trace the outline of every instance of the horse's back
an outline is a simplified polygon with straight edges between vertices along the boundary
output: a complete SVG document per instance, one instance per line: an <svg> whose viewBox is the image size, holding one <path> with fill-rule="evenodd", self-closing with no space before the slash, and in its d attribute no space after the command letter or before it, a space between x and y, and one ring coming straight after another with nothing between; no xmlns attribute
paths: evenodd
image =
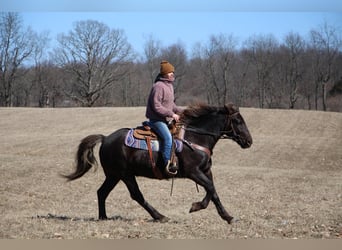
<svg viewBox="0 0 342 250"><path fill-rule="evenodd" d="M125 139L126 136L129 130L129 128L122 128L117 130L105 137L103 141L101 146L100 151L108 151L108 150L112 151L114 147L115 148L121 148Z"/></svg>
<svg viewBox="0 0 342 250"><path fill-rule="evenodd" d="M129 128L122 128L115 131L109 135L105 137L103 141L102 142L99 153L100 157L101 165L105 168L107 168L111 166L115 161L115 159L121 159L124 155L124 141L128 131L129 131Z"/></svg>
<svg viewBox="0 0 342 250"><path fill-rule="evenodd" d="M119 142L123 139L124 140L127 133L130 129L128 128L121 128L108 135L104 140L102 145L105 146L105 145L108 146L114 143L118 143Z"/></svg>

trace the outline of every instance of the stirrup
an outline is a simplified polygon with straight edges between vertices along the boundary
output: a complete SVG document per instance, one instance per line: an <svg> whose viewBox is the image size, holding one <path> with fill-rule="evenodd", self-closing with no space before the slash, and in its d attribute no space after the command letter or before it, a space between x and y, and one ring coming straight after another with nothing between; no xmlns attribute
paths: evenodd
<svg viewBox="0 0 342 250"><path fill-rule="evenodd" d="M170 160L169 159L165 168L166 173L171 176L173 176L177 175L178 171L178 166L173 164L172 164Z"/></svg>

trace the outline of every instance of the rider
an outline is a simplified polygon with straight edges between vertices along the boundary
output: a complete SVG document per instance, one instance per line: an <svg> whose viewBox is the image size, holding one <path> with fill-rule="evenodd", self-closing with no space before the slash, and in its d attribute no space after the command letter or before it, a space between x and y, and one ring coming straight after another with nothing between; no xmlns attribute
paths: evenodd
<svg viewBox="0 0 342 250"><path fill-rule="evenodd" d="M179 113L183 110L175 104L174 99L174 91L173 84L175 80L174 70L174 66L167 61L163 60L160 64L160 72L156 78L153 85L149 95L146 110L146 116L149 120L149 123L152 129L157 133L161 140L160 149L165 166L166 171L172 174L177 174L178 166L171 164L172 137L168 127L168 123L173 120L172 119L178 122L180 117L177 113Z"/></svg>

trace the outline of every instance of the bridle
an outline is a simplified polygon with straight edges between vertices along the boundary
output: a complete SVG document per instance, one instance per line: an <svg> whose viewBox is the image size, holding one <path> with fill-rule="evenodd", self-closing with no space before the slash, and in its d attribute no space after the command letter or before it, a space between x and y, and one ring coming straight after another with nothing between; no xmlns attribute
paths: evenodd
<svg viewBox="0 0 342 250"><path fill-rule="evenodd" d="M224 130L220 131L221 137L220 135L220 139L231 139L236 140L234 139L241 137L237 134L232 121L232 118L234 118L239 115L240 115L240 112L238 111L235 112L231 114L228 114L226 117L225 126L226 126ZM228 129L229 128L231 129Z"/></svg>
<svg viewBox="0 0 342 250"><path fill-rule="evenodd" d="M211 132L210 132L200 129L190 126L183 127L185 131L190 131L199 134L204 135L208 135L212 136L216 138L218 137L220 139L233 139L237 137L239 137L239 135L237 134L233 125L232 118L233 118L239 115L241 113L238 111L231 114L226 115L225 120L225 125L224 129L219 132L219 134Z"/></svg>
<svg viewBox="0 0 342 250"><path fill-rule="evenodd" d="M219 132L219 134L210 132L193 127L189 126L183 127L181 128L185 131L190 131L196 133L196 134L213 136L214 138L225 139L231 139L235 141L236 140L240 137L236 132L232 122L232 118L233 118L240 114L238 110L236 113L230 114L226 115L225 120L225 125L224 129ZM183 138L182 141L186 143L189 147L194 148L195 148L204 152L208 155L208 161L212 155L212 151L207 148L197 144L192 143L188 141Z"/></svg>

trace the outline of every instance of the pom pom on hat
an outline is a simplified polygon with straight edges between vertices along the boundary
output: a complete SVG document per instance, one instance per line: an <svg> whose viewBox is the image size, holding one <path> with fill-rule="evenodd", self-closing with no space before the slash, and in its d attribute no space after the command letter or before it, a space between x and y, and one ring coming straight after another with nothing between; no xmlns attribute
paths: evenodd
<svg viewBox="0 0 342 250"><path fill-rule="evenodd" d="M174 66L167 61L163 60L160 64L160 73L161 75L165 75L169 73L174 72Z"/></svg>

